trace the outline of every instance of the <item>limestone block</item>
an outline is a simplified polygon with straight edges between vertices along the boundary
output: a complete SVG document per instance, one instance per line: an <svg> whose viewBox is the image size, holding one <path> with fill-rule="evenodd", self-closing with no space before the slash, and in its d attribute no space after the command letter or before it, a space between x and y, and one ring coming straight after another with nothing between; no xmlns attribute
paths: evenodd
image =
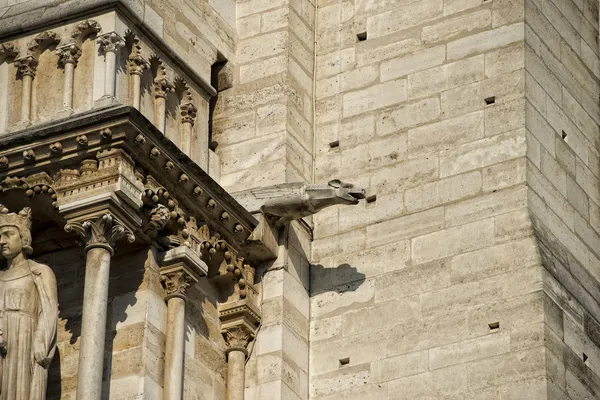
<svg viewBox="0 0 600 400"><path fill-rule="evenodd" d="M240 83L243 84L281 73L287 70L288 62L288 56L285 54L280 55L244 65L240 66Z"/></svg>
<svg viewBox="0 0 600 400"><path fill-rule="evenodd" d="M375 361L371 365L372 381L375 383L380 383L426 372L429 368L428 351L421 351Z"/></svg>
<svg viewBox="0 0 600 400"><path fill-rule="evenodd" d="M443 177L452 175L483 167L523 156L525 155L525 129L521 129L503 134L465 144L455 149L444 150L440 154L440 175Z"/></svg>
<svg viewBox="0 0 600 400"><path fill-rule="evenodd" d="M339 134L340 146L342 148L349 148L369 141L374 137L375 129L375 116L360 116L360 117L348 120L346 120L340 124Z"/></svg>
<svg viewBox="0 0 600 400"><path fill-rule="evenodd" d="M505 102L500 99L501 101L489 107L485 107L485 136L491 136L513 130L517 130L524 127L526 118L525 113L525 99L517 99Z"/></svg>
<svg viewBox="0 0 600 400"><path fill-rule="evenodd" d="M466 398L467 387L466 366L460 365L403 378L396 380L390 382L388 388L389 393L393 393L394 398L400 400L420 399L425 400L430 400L446 398Z"/></svg>
<svg viewBox="0 0 600 400"><path fill-rule="evenodd" d="M448 16L462 11L481 6L481 2L477 0L448 0L444 2L444 16Z"/></svg>
<svg viewBox="0 0 600 400"><path fill-rule="evenodd" d="M371 39L357 43L356 48L356 63L361 66L373 63L377 63L394 58L404 56L424 48L420 39L416 37L411 37L407 39L403 37L397 40L393 34L388 37Z"/></svg>
<svg viewBox="0 0 600 400"><path fill-rule="evenodd" d="M399 79L397 80L388 82L384 84L380 84L361 90L345 93L343 97L343 113L344 117L349 117L402 102L407 99L406 79Z"/></svg>
<svg viewBox="0 0 600 400"><path fill-rule="evenodd" d="M377 304L371 307L364 307L358 310L346 312L343 316L342 328L343 336L348 337L359 334L365 333L370 331L384 329L390 326L403 323L409 319L419 318L419 296L412 296Z"/></svg>
<svg viewBox="0 0 600 400"><path fill-rule="evenodd" d="M245 170L250 167L264 162L276 160L285 157L285 144L282 137L283 133L274 133L257 139L221 147L216 150L221 160L221 174L224 175L236 171ZM246 157L242 154L253 154L253 157Z"/></svg>
<svg viewBox="0 0 600 400"><path fill-rule="evenodd" d="M446 226L454 226L514 211L525 208L526 202L527 189L524 185L518 186L491 193L451 205L446 208Z"/></svg>
<svg viewBox="0 0 600 400"><path fill-rule="evenodd" d="M440 207L425 211L386 221L367 227L366 231L367 235L367 247L369 248L421 235L439 230L444 227L444 209Z"/></svg>
<svg viewBox="0 0 600 400"><path fill-rule="evenodd" d="M443 2L438 0L420 0L420 1L395 8L389 11L367 18L367 31L370 38L376 38L390 34L394 32L401 31L435 19L442 16Z"/></svg>
<svg viewBox="0 0 600 400"><path fill-rule="evenodd" d="M592 173L592 172L581 160L577 159L576 162L576 181L580 186L587 194L590 198L596 202L596 204L600 204L600 181L597 176Z"/></svg>
<svg viewBox="0 0 600 400"><path fill-rule="evenodd" d="M334 316L342 314L349 307L356 307L358 308L368 306L374 302L375 290L375 279L368 279L363 281L356 281L338 286L328 291L311 296L311 318L315 319Z"/></svg>
<svg viewBox="0 0 600 400"><path fill-rule="evenodd" d="M482 55L450 63L424 71L415 73L409 76L408 81L408 94L409 98L417 98L429 96L440 92L483 79L484 75L484 56Z"/></svg>
<svg viewBox="0 0 600 400"><path fill-rule="evenodd" d="M372 384L359 387L356 388L334 393L330 395L318 396L311 396L311 399L318 400L349 400L353 399L370 400L380 400L387 397L387 385L377 384Z"/></svg>
<svg viewBox="0 0 600 400"><path fill-rule="evenodd" d="M556 55L560 55L560 35L551 22L544 16L540 10L540 7L537 7L532 0L527 0L525 3L525 12L527 16L527 23L531 28L544 42L547 47Z"/></svg>
<svg viewBox="0 0 600 400"><path fill-rule="evenodd" d="M587 45L585 41L581 40L581 58L584 63L590 70L595 76L600 78L600 61L591 47Z"/></svg>
<svg viewBox="0 0 600 400"><path fill-rule="evenodd" d="M565 171L548 152L541 148L541 172L553 185L561 194L562 196L566 198L567 183L566 180L566 173Z"/></svg>
<svg viewBox="0 0 600 400"><path fill-rule="evenodd" d="M579 56L579 52L575 53L572 48L568 46L563 42L561 44L561 60L564 65L572 74L575 78L593 99L599 96L600 90L600 85L597 78L585 65L581 60ZM578 45L580 41L578 37L577 41Z"/></svg>
<svg viewBox="0 0 600 400"><path fill-rule="evenodd" d="M531 188L563 221L566 225L572 228L574 224L573 220L575 211L572 206L555 188L533 165L528 164L527 172L528 176L528 182Z"/></svg>
<svg viewBox="0 0 600 400"><path fill-rule="evenodd" d="M382 275L377 278L375 285L375 303L384 302L405 297L442 289L450 286L450 266L447 259L443 259L417 265L409 266L400 270Z"/></svg>
<svg viewBox="0 0 600 400"><path fill-rule="evenodd" d="M574 224L575 232L582 240L588 247L592 251L598 256L598 252L600 252L600 247L596 247L600 244L600 237L597 232L591 227L585 219L581 217L579 213L574 213Z"/></svg>
<svg viewBox="0 0 600 400"><path fill-rule="evenodd" d="M432 233L412 239L412 254L414 262L419 263L455 255L489 246L494 243L493 226L493 219L487 219Z"/></svg>
<svg viewBox="0 0 600 400"><path fill-rule="evenodd" d="M545 374L545 360L543 347L521 352L507 354L483 360L473 363L467 364L467 376L470 388L481 388L509 383L517 380L537 377Z"/></svg>
<svg viewBox="0 0 600 400"><path fill-rule="evenodd" d="M237 52L238 62L241 63L245 63L265 57L271 57L279 53L284 51L287 47L288 33L279 31L277 32L270 33L257 37L253 37L248 39L240 40L239 45L239 51Z"/></svg>
<svg viewBox="0 0 600 400"><path fill-rule="evenodd" d="M444 45L441 45L417 52L409 55L388 60L381 63L381 81L383 82L403 77L411 73L423 70L440 65L446 60L446 49Z"/></svg>
<svg viewBox="0 0 600 400"><path fill-rule="evenodd" d="M573 152L585 163L589 163L588 158L589 149L593 147L592 143L587 138L577 127L556 103L550 99L547 99L547 120L555 131L560 133L565 132L567 135L564 141ZM557 142L559 141L559 137L555 137ZM557 153L557 159L559 156Z"/></svg>
<svg viewBox="0 0 600 400"><path fill-rule="evenodd" d="M541 159L540 161L541 155L541 144L531 133L527 131L526 135L527 151L527 161L532 163L536 168L540 169Z"/></svg>
<svg viewBox="0 0 600 400"><path fill-rule="evenodd" d="M567 200L584 219L589 221L589 199L587 195L580 186L576 184L572 178L567 177Z"/></svg>
<svg viewBox="0 0 600 400"><path fill-rule="evenodd" d="M256 339L255 349L257 356L279 351L283 349L283 331L284 327L281 325L272 325L263 327L260 332Z"/></svg>
<svg viewBox="0 0 600 400"><path fill-rule="evenodd" d="M556 146L555 144L556 155L556 159L560 165L564 168L567 174L571 177L575 177L576 173L575 155L574 153L568 144L566 144L565 140L559 140L559 138L555 138ZM595 151L589 151L592 149L588 149L588 165L600 165L595 161L597 158ZM592 169L596 169L594 166Z"/></svg>
<svg viewBox="0 0 600 400"><path fill-rule="evenodd" d="M351 368L347 368L337 373L324 376L315 377L310 388L311 398L314 396L325 395L330 395L337 392L350 390L362 387L370 383L370 372L367 364Z"/></svg>
<svg viewBox="0 0 600 400"><path fill-rule="evenodd" d="M413 158L418 157L431 152L436 152L443 149L458 147L461 144L474 141L484 137L484 113L480 111L477 112L415 128L409 130L408 137L409 157Z"/></svg>
<svg viewBox="0 0 600 400"><path fill-rule="evenodd" d="M512 0L501 0L492 4L493 15L492 22L494 27L498 27L503 25L507 25L516 22L523 21L525 16L524 11L523 3L519 2L517 6Z"/></svg>
<svg viewBox="0 0 600 400"><path fill-rule="evenodd" d="M562 105L565 113L575 124L588 139L593 144L597 147L600 142L600 128L598 125L583 108L573 97L568 90L563 87L563 101Z"/></svg>
<svg viewBox="0 0 600 400"><path fill-rule="evenodd" d="M545 323L538 323L540 322L519 326L518 326L510 330L510 350L515 352L538 347L544 344L544 340L546 336L552 334L548 327Z"/></svg>
<svg viewBox="0 0 600 400"><path fill-rule="evenodd" d="M285 325L282 330L282 346L284 357L292 361L303 371L308 372L309 352L308 344L288 328Z"/></svg>
<svg viewBox="0 0 600 400"><path fill-rule="evenodd" d="M526 73L526 99L530 101L533 106L543 115L547 115L546 108L546 99L547 95L543 88L538 83L529 73Z"/></svg>
<svg viewBox="0 0 600 400"><path fill-rule="evenodd" d="M288 2L285 0L244 0L242 1L238 1L236 10L237 14L237 19L251 14L257 13L261 13L269 9L281 7Z"/></svg>
<svg viewBox="0 0 600 400"><path fill-rule="evenodd" d="M396 192L399 187L406 189L422 185L426 183L431 182L438 178L438 159L437 155L428 155L427 157L413 160L409 160L392 166L380 169L374 173L371 178L371 188L375 193L382 194L386 194Z"/></svg>
<svg viewBox="0 0 600 400"><path fill-rule="evenodd" d="M350 70L355 66L356 50L354 47L338 50L330 53L317 56L317 79L322 79Z"/></svg>
<svg viewBox="0 0 600 400"><path fill-rule="evenodd" d="M320 375L329 374L333 376L344 374L345 371L355 366L360 367L369 367L369 363L386 357L386 349L388 338L384 331L373 331L368 333L347 338L319 342L311 345L310 354L310 366L311 376L316 377ZM343 368L340 368L340 359L349 358L349 364Z"/></svg>
<svg viewBox="0 0 600 400"><path fill-rule="evenodd" d="M431 121L440 116L440 100L436 97L429 98L385 110L379 113L376 122L376 131L378 135L386 135Z"/></svg>
<svg viewBox="0 0 600 400"><path fill-rule="evenodd" d="M531 236L533 233L533 229L528 210L521 210L501 215L495 217L495 230L496 242L498 243L515 240L522 238Z"/></svg>
<svg viewBox="0 0 600 400"><path fill-rule="evenodd" d="M480 171L473 172L454 176L437 181L412 189L405 191L405 202L407 211L411 212L426 209L475 195L482 189L482 180Z"/></svg>
<svg viewBox="0 0 600 400"><path fill-rule="evenodd" d="M435 348L429 350L429 364L431 369L434 370L457 364L488 358L507 353L511 351L510 344L510 332L502 332L495 334L491 334L477 338Z"/></svg>
<svg viewBox="0 0 600 400"><path fill-rule="evenodd" d="M451 278L453 282L473 282L510 271L514 269L527 267L540 264L541 260L538 253L535 238L526 238L519 241L513 241L472 252L458 255L451 260Z"/></svg>
<svg viewBox="0 0 600 400"><path fill-rule="evenodd" d="M483 191L487 192L499 190L525 182L526 174L526 162L525 158L517 158L519 159L511 160L482 169L482 179L483 183L482 187Z"/></svg>
<svg viewBox="0 0 600 400"><path fill-rule="evenodd" d="M471 13L448 19L438 23L426 26L422 30L422 39L425 43L429 43L441 41L447 41L457 36L470 33L475 30L479 30L490 26L492 19L490 10L480 10Z"/></svg>
<svg viewBox="0 0 600 400"><path fill-rule="evenodd" d="M341 254L345 252L358 251L364 248L365 246L366 233L364 229L349 232L339 235L314 241L312 247L312 257L317 260L323 257L326 257L337 254Z"/></svg>
<svg viewBox="0 0 600 400"><path fill-rule="evenodd" d="M341 335L342 331L342 317L343 316L339 315L331 318L319 319L311 321L310 328L310 340L311 344L323 340L331 339L335 338L339 339Z"/></svg>
<svg viewBox="0 0 600 400"><path fill-rule="evenodd" d="M463 58L474 54L483 52L510 44L515 42L524 40L524 27L523 23L517 23L512 25L500 27L495 29L476 34L448 43L447 54L449 60L454 60Z"/></svg>

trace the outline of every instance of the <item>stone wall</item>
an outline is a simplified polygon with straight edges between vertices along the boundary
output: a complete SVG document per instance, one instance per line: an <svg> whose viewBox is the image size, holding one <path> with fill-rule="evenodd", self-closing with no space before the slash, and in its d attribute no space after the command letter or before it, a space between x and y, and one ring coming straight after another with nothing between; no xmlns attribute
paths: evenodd
<svg viewBox="0 0 600 400"><path fill-rule="evenodd" d="M546 361L543 336L547 298L542 289L542 266L527 209L525 104L524 5L521 1L422 0L416 1L319 1L316 84L316 181L326 181L333 177L345 178L366 187L369 201L356 207L332 208L316 215L312 248L311 297L310 399L321 400L350 398L373 399L492 399L546 399Z"/></svg>
<svg viewBox="0 0 600 400"><path fill-rule="evenodd" d="M600 296L598 280L600 276L600 218L600 152L600 108L599 104L600 82L598 35L598 1L539 1L525 0L525 57L526 77L527 161L528 201L545 266L549 272L544 275L544 285L549 295L546 316L546 359L549 382L548 397L554 399L572 399L597 398L600 394Z"/></svg>

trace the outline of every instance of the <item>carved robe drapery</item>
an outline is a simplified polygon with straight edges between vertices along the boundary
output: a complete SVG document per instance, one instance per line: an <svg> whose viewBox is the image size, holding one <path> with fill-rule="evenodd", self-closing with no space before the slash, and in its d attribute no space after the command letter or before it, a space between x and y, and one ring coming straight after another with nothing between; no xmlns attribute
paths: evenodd
<svg viewBox="0 0 600 400"><path fill-rule="evenodd" d="M58 313L55 275L49 267L31 260L26 260L18 265L0 272L0 325L6 344L6 351L2 359L0 400L46 400L47 370L56 348L56 333ZM43 344L46 357L41 366L35 359L33 353L35 339Z"/></svg>

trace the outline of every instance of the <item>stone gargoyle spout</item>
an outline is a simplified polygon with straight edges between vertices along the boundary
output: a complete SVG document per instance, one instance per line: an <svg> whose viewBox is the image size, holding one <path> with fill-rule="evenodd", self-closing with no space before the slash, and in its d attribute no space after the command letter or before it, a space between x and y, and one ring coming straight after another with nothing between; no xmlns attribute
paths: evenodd
<svg viewBox="0 0 600 400"><path fill-rule="evenodd" d="M278 224L284 223L314 214L327 207L335 205L356 205L360 200L365 198L365 190L352 184L336 179L324 184L286 183L252 190L253 195L257 198L265 200L261 210Z"/></svg>

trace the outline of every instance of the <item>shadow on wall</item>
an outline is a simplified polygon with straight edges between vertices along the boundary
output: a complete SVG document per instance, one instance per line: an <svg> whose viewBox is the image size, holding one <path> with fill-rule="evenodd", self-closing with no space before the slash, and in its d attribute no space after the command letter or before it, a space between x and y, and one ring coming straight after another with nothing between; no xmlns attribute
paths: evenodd
<svg viewBox="0 0 600 400"><path fill-rule="evenodd" d="M331 292L342 293L355 291L366 281L366 276L351 265L345 263L332 268L328 268L318 264L310 266L310 296L314 296L326 292Z"/></svg>

